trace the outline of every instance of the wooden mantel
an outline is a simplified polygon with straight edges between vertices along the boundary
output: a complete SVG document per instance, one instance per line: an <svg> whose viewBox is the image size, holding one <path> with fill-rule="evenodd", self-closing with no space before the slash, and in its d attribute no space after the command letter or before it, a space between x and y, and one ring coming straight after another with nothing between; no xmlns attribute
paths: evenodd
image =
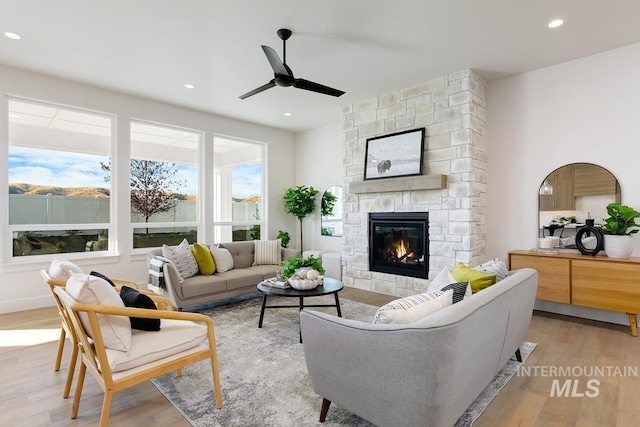
<svg viewBox="0 0 640 427"><path fill-rule="evenodd" d="M364 193L390 192L419 190L442 189L447 188L447 182L446 175L438 174L424 175L401 177L386 178L363 181L349 182L349 193L353 194Z"/></svg>

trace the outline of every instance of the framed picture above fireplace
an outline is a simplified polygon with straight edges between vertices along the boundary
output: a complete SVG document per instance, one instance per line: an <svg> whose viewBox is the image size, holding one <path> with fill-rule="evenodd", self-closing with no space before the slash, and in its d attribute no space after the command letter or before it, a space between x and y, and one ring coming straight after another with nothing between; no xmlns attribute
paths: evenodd
<svg viewBox="0 0 640 427"><path fill-rule="evenodd" d="M424 139L425 133L425 128L421 128L367 139L365 161L364 180L376 179L403 176L421 175L423 171Z"/></svg>

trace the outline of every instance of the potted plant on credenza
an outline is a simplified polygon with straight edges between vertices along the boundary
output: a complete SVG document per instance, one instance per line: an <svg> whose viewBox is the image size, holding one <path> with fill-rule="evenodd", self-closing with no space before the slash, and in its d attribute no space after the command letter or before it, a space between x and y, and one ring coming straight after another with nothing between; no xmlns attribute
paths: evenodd
<svg viewBox="0 0 640 427"><path fill-rule="evenodd" d="M640 225L636 223L636 219L640 217L640 213L633 208L616 203L612 203L606 206L609 217L604 219L604 224L602 228L602 233L604 236L604 249L608 257L615 258L629 258L633 250L633 240L632 235L638 233Z"/></svg>

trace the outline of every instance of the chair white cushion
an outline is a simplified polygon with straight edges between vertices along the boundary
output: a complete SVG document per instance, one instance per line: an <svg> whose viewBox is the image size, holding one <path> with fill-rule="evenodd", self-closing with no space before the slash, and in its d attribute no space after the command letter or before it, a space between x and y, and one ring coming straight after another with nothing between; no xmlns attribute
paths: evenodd
<svg viewBox="0 0 640 427"><path fill-rule="evenodd" d="M259 265L279 265L281 261L281 239L275 240L263 241L257 240L255 242L254 266Z"/></svg>
<svg viewBox="0 0 640 427"><path fill-rule="evenodd" d="M62 280L66 280L70 278L72 274L77 273L81 274L83 271L80 267L73 263L67 260L54 256L49 268L49 274L53 279Z"/></svg>
<svg viewBox="0 0 640 427"><path fill-rule="evenodd" d="M234 263L233 258L231 254L228 249L224 248L220 248L214 245L210 245L210 249L216 264L216 271L219 273L223 273L234 268Z"/></svg>
<svg viewBox="0 0 640 427"><path fill-rule="evenodd" d="M133 330L131 346L128 352L118 351L111 349L106 350L110 368L115 372L126 370L157 361L173 355L193 348L204 342L207 338L207 327L193 322L167 319L161 319L161 331L151 331Z"/></svg>
<svg viewBox="0 0 640 427"><path fill-rule="evenodd" d="M70 296L80 303L96 305L126 307L119 295L111 285L105 280L96 276L85 274L74 274L67 280L66 289ZM98 313L98 320L105 347L125 352L130 350L131 343L131 326L129 317L125 316L102 315ZM80 318L85 328L92 338L94 335L89 324L88 314L80 312Z"/></svg>
<svg viewBox="0 0 640 427"><path fill-rule="evenodd" d="M426 292L422 294L401 298L393 301L379 308L374 317L373 324L403 324L412 323L444 308L452 305L453 290L449 290L445 292L438 291L432 292Z"/></svg>
<svg viewBox="0 0 640 427"><path fill-rule="evenodd" d="M199 268L196 260L193 254L191 246L185 238L177 247L171 247L167 245L163 245L162 250L162 255L174 263L180 276L185 279L198 274Z"/></svg>

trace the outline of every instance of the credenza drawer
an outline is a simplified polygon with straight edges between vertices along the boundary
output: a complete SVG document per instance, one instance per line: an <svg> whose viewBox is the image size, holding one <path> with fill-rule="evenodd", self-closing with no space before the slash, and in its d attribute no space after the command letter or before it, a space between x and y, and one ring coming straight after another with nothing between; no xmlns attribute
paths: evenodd
<svg viewBox="0 0 640 427"><path fill-rule="evenodd" d="M538 286L536 298L542 300L565 303L569 304L571 300L570 260L564 259L553 258L553 256L535 256L510 254L509 263L509 269L514 270L524 268L532 268L538 271Z"/></svg>
<svg viewBox="0 0 640 427"><path fill-rule="evenodd" d="M571 304L629 313L640 313L640 266L636 264L616 262L605 262L590 260L572 260L572 295Z"/></svg>

